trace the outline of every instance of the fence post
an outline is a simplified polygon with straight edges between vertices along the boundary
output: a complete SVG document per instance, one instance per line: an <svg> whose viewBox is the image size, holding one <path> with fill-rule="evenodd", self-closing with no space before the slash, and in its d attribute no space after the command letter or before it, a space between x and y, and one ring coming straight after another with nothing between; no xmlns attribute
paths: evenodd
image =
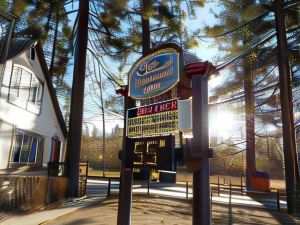
<svg viewBox="0 0 300 225"><path fill-rule="evenodd" d="M243 178L241 176L241 195L243 195Z"/></svg>
<svg viewBox="0 0 300 225"><path fill-rule="evenodd" d="M280 196L278 188L276 193L277 199L277 209L280 213Z"/></svg>
<svg viewBox="0 0 300 225"><path fill-rule="evenodd" d="M188 182L186 182L186 199L188 200L189 191L188 186Z"/></svg>
<svg viewBox="0 0 300 225"><path fill-rule="evenodd" d="M219 174L218 177L218 198L220 195L220 183Z"/></svg>
<svg viewBox="0 0 300 225"><path fill-rule="evenodd" d="M229 198L229 202L231 205L231 193L232 195L231 190L232 186L231 182L231 178L230 181L230 185Z"/></svg>
<svg viewBox="0 0 300 225"><path fill-rule="evenodd" d="M86 165L86 172L85 177L86 175L85 180L85 190L84 188L85 192L85 196L86 194L87 187L88 175L89 161L90 160L87 160Z"/></svg>
<svg viewBox="0 0 300 225"><path fill-rule="evenodd" d="M111 184L111 178L108 178L108 183L107 196L110 196Z"/></svg>
<svg viewBox="0 0 300 225"><path fill-rule="evenodd" d="M151 194L150 193L150 178L148 178L147 189L147 195Z"/></svg>
<svg viewBox="0 0 300 225"><path fill-rule="evenodd" d="M211 209L210 207L211 219L212 217L212 197L213 195L211 191L211 204L210 205Z"/></svg>

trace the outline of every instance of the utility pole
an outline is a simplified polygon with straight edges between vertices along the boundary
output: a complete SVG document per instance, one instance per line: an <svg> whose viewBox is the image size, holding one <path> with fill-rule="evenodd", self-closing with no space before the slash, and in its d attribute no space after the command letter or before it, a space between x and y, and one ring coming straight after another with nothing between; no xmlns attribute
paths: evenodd
<svg viewBox="0 0 300 225"><path fill-rule="evenodd" d="M295 133L291 130L294 129L293 121L291 111L292 106L290 99L290 90L291 86L290 77L290 72L288 56L288 51L286 34L285 19L284 9L280 0L276 0L274 5L275 7L275 20L278 48L278 64L279 72L280 94L282 116L283 136L283 147L285 167L285 173L288 213L294 213L295 187L295 156L295 151L294 147L292 143L295 138L293 135Z"/></svg>
<svg viewBox="0 0 300 225"><path fill-rule="evenodd" d="M81 140L82 124L83 112L84 90L85 75L86 63L86 58L88 35L88 28L89 6L89 0L80 0L79 3L78 21L75 44L76 43L75 47L73 81L71 100L70 118L69 127L69 136L67 144L67 161L69 164L69 184L68 195L71 197L78 197L79 187L79 170L80 156Z"/></svg>

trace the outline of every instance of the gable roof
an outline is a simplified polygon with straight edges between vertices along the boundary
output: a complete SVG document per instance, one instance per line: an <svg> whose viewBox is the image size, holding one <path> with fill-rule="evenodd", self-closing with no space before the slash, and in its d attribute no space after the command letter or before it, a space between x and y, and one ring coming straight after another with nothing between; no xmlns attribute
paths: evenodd
<svg viewBox="0 0 300 225"><path fill-rule="evenodd" d="M37 41L31 39L23 38L14 38L10 41L9 52L8 50L7 60L11 59L18 56L19 55L28 50L36 45Z"/></svg>
<svg viewBox="0 0 300 225"><path fill-rule="evenodd" d="M10 43L10 45L7 60L15 57L23 53L33 47L35 47L36 52L45 78L45 81L47 85L50 95L51 100L55 111L58 122L65 138L67 137L68 133L65 122L60 109L57 97L56 96L55 90L51 81L50 76L46 62L42 46L40 42L30 39L12 39Z"/></svg>
<svg viewBox="0 0 300 225"><path fill-rule="evenodd" d="M50 95L56 114L57 118L63 133L66 138L68 134L68 133L66 125L59 106L58 100L56 96L55 90L51 81L49 71L46 63L44 54L42 46L40 42L39 41L35 47L40 63L42 69L44 74L45 78L49 91Z"/></svg>

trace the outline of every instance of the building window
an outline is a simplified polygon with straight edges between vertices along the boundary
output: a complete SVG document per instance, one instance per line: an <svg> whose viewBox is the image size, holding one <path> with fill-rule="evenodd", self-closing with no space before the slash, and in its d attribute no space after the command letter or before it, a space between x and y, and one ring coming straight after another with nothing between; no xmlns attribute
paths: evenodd
<svg viewBox="0 0 300 225"><path fill-rule="evenodd" d="M20 67L14 65L9 86L9 90L8 101L26 110L34 113L39 114L42 102L43 90L43 83L39 81L36 76Z"/></svg>
<svg viewBox="0 0 300 225"><path fill-rule="evenodd" d="M43 140L42 136L27 132L19 130L16 133L14 145L11 158L11 162L16 163L40 163L42 158Z"/></svg>

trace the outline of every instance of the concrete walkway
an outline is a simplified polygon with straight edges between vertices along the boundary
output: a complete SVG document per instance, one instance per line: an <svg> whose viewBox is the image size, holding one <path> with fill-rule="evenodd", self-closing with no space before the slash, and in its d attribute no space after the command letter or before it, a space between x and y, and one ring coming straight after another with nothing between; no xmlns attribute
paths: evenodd
<svg viewBox="0 0 300 225"><path fill-rule="evenodd" d="M0 224L7 225L34 225L43 224L50 220L52 220L56 218L75 211L88 206L92 204L98 203L104 200L104 197L83 197L85 198L73 199L65 200L62 205L54 209L41 211L42 212L37 212L25 215L14 215Z"/></svg>
<svg viewBox="0 0 300 225"><path fill-rule="evenodd" d="M75 224L86 224L109 225L116 224L118 200L117 198L118 186L118 182L113 182L111 188L112 197L106 198L107 188L107 181L103 180L89 180L88 185L88 195L86 198L66 200L61 206L54 209L21 216L14 216L7 220L2 224L20 225L57 224L64 224L68 225ZM132 225L138 225L149 224L154 225L158 224L183 225L192 224L191 203L191 193L188 200L184 199L186 195L184 186L178 186L155 183L151 184L150 196L147 196L147 191L146 186L142 183L134 185L133 190L134 196L132 206ZM300 220L292 217L282 212L278 212L270 207L276 203L269 205L263 204L251 197L233 192L230 205L228 193L222 192L219 197L214 191L212 209L212 224L300 224Z"/></svg>

